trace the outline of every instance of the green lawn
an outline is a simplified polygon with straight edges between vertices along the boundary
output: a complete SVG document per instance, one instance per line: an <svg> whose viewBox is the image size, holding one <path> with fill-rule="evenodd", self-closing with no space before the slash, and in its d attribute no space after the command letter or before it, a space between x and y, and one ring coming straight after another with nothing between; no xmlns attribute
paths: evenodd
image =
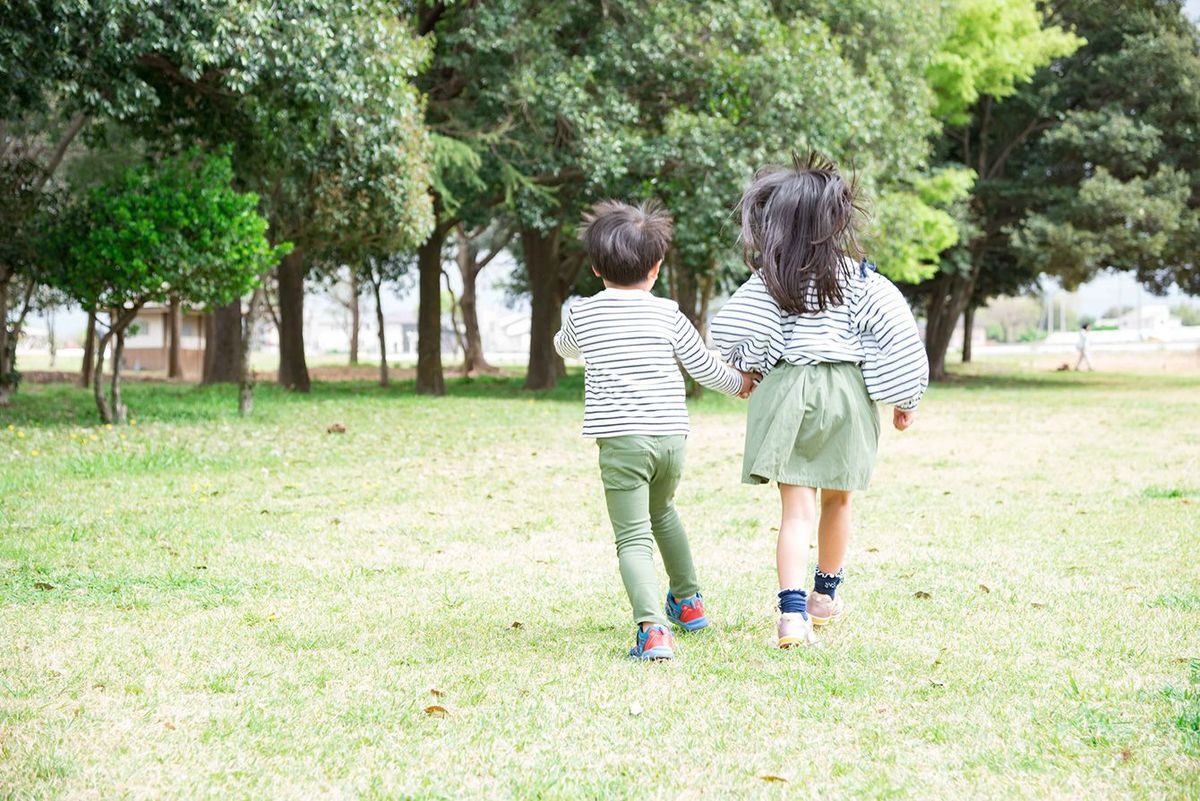
<svg viewBox="0 0 1200 801"><path fill-rule="evenodd" d="M773 650L775 491L738 484L743 411L739 402L708 395L695 405L688 468L681 497L714 627L681 640L675 663L635 664L623 657L632 633L599 491L594 446L577 437L583 384L577 375L551 396L528 397L511 381L452 383L450 397L434 400L360 384L323 384L304 398L261 387L254 419L238 420L233 389L131 383L125 390L136 426L97 427L88 395L63 385L24 386L13 408L0 411L0 799L625 798L937 798L962 799L1200 798L1200 376L986 373L933 389L910 433L885 432L874 488L860 496L844 591L850 612L815 650Z"/></svg>

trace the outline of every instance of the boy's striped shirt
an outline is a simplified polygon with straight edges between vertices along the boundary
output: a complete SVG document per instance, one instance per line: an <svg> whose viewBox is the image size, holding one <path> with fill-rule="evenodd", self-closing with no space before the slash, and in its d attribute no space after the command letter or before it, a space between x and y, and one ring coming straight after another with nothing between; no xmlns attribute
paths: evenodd
<svg viewBox="0 0 1200 801"><path fill-rule="evenodd" d="M906 409L916 408L928 385L929 369L926 354L912 313L898 289L885 277L854 265L843 284L844 303L802 315L784 312L768 291L759 273L754 273L721 309L711 323L712 339L727 360L739 369L767 374L780 360L795 364L849 362L860 364L871 399Z"/></svg>
<svg viewBox="0 0 1200 801"><path fill-rule="evenodd" d="M591 297L578 300L568 308L561 331L555 337L555 350L564 357L582 358L585 364L585 411L582 435L597 438L630 435L676 435L690 432L684 383L679 367L680 363L697 382L729 396L738 394L742 385L741 375L721 362L705 345L698 332L673 301L653 295L647 291L609 288Z"/></svg>

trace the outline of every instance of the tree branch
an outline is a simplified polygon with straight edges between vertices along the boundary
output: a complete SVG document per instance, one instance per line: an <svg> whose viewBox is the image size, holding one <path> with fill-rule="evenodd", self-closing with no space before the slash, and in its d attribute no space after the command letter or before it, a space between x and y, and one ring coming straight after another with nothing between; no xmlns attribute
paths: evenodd
<svg viewBox="0 0 1200 801"><path fill-rule="evenodd" d="M37 191L41 191L59 167L65 156L67 149L89 120L88 116L78 113L72 120L67 129L55 147L46 163L43 167L42 174L35 186Z"/></svg>

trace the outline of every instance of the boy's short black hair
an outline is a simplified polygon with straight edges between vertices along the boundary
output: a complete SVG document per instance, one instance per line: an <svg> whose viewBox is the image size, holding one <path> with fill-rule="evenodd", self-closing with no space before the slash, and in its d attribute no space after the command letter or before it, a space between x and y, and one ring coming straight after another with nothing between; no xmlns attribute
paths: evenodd
<svg viewBox="0 0 1200 801"><path fill-rule="evenodd" d="M672 239L673 225L670 215L659 201L651 200L634 205L614 200L604 200L584 213L580 236L585 245L590 263L603 279L622 286L637 284L646 278L656 263L663 259Z"/></svg>

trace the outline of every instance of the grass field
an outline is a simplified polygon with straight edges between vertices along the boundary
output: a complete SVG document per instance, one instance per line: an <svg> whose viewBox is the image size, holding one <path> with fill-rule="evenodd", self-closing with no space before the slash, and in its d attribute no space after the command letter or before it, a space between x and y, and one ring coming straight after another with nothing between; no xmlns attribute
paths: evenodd
<svg viewBox="0 0 1200 801"><path fill-rule="evenodd" d="M636 664L623 657L632 633L597 481L595 448L577 436L583 386L576 375L552 395L530 398L512 380L452 382L450 397L434 400L360 384L319 384L309 398L261 388L255 418L239 421L232 389L134 383L125 390L136 426L97 427L88 395L63 385L28 385L0 418L0 799L627 798L1200 799L1200 374L983 373L932 390L912 431L885 433L874 487L859 498L844 592L850 612L813 650L773 650L775 491L737 483L744 408L709 394L694 405L688 468L680 496L714 627L680 640L674 663Z"/></svg>

